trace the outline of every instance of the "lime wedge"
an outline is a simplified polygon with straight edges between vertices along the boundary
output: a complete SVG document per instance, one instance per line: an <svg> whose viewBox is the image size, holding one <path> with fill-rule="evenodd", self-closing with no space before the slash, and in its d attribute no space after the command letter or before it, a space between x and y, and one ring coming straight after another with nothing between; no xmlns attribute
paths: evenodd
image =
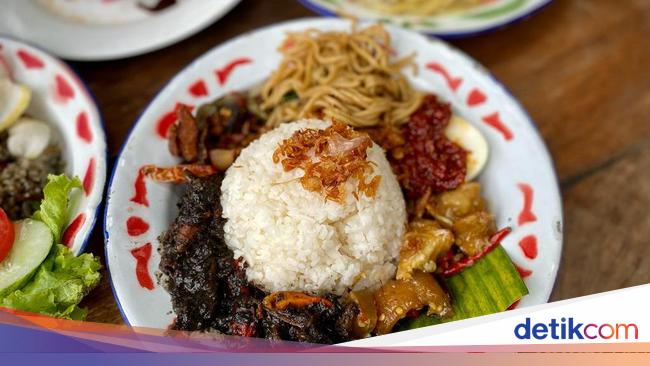
<svg viewBox="0 0 650 366"><path fill-rule="evenodd" d="M20 118L27 108L31 99L31 90L23 85L16 84L6 78L0 79L0 132L8 128L9 127Z"/></svg>

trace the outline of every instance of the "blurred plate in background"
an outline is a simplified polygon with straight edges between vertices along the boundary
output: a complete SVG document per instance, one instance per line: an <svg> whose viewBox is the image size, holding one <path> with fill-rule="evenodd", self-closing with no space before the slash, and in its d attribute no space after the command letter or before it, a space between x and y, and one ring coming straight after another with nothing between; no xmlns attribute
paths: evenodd
<svg viewBox="0 0 650 366"><path fill-rule="evenodd" d="M526 18L552 1L550 0L298 0L304 5L313 11L322 15L349 17L380 22L399 26L419 32L444 38L461 38L476 35L496 29Z"/></svg>
<svg viewBox="0 0 650 366"><path fill-rule="evenodd" d="M32 42L61 57L72 60L89 61L117 59L141 54L165 47L190 36L208 26L231 10L240 0L69 0L3 0L2 9L0 13L0 34L8 34L20 39Z"/></svg>

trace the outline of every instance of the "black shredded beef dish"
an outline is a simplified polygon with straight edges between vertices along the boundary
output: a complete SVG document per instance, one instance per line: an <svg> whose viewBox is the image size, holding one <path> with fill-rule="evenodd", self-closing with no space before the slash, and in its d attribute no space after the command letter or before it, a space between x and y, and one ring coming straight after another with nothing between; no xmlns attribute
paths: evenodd
<svg viewBox="0 0 650 366"><path fill-rule="evenodd" d="M247 281L245 271L247 265L240 259L235 259L233 253L225 244L220 198L221 175L214 175L204 178L193 178L186 186L186 190L178 203L179 213L169 230L160 235L161 281L171 295L176 319L171 329L186 331L214 331L229 335L328 344L351 340L353 323L358 311L356 305L345 302L333 295L318 297L288 292L268 294Z"/></svg>

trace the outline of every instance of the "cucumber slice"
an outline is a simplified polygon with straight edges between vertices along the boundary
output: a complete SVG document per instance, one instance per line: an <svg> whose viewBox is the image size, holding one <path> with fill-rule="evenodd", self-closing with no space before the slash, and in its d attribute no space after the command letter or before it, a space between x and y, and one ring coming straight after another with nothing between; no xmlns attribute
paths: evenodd
<svg viewBox="0 0 650 366"><path fill-rule="evenodd" d="M26 219L15 223L16 240L11 250L5 259L0 264L0 296L1 296L18 288L28 280L45 259L49 253L53 243L53 238L50 230L47 225L40 221L30 219Z"/></svg>
<svg viewBox="0 0 650 366"><path fill-rule="evenodd" d="M454 320L464 319L486 315L504 311L509 307L528 293L528 289L505 250L500 245L478 261L472 266L446 279L446 284L450 291L452 298L458 299L454 308Z"/></svg>

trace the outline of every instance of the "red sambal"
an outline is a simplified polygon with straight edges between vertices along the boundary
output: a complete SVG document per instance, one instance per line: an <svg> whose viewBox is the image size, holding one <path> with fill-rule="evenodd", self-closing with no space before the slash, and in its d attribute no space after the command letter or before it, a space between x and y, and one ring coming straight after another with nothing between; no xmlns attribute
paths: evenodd
<svg viewBox="0 0 650 366"><path fill-rule="evenodd" d="M410 196L414 198L419 197L427 193L439 193L455 189L465 181L466 172L467 152L461 147L447 138L444 134L444 130L449 123L452 113L449 104L439 102L434 95L429 95L424 98L420 108L414 112L403 129L406 146L404 156L399 165L400 180Z"/></svg>

